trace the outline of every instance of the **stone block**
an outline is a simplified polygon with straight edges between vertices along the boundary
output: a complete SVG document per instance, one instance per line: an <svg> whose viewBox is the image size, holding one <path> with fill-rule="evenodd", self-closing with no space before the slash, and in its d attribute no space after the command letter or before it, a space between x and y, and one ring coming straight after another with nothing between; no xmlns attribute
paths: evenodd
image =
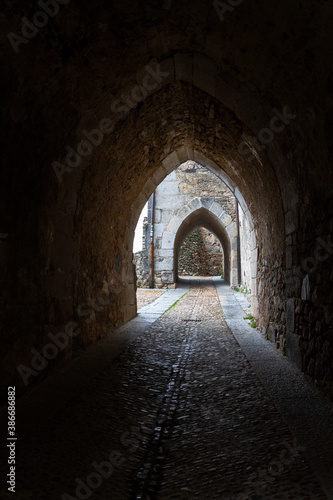
<svg viewBox="0 0 333 500"><path fill-rule="evenodd" d="M146 198L148 200L156 188L157 186L156 182L152 179L149 179L144 186L142 190L142 192Z"/></svg>
<svg viewBox="0 0 333 500"><path fill-rule="evenodd" d="M235 223L231 223L231 224L227 226L227 232L230 239L235 238L237 235L237 228Z"/></svg>
<svg viewBox="0 0 333 500"><path fill-rule="evenodd" d="M174 281L174 275L173 271L162 271L161 275L162 279L162 283L167 284L172 284Z"/></svg>
<svg viewBox="0 0 333 500"><path fill-rule="evenodd" d="M125 322L129 321L134 318L137 314L137 312L136 303L134 304L124 306L123 311L123 321Z"/></svg>
<svg viewBox="0 0 333 500"><path fill-rule="evenodd" d="M258 260L259 250L258 252L258 247L255 247L251 252L251 262L257 262Z"/></svg>
<svg viewBox="0 0 333 500"><path fill-rule="evenodd" d="M224 212L223 208L215 202L211 205L210 210L210 212L214 214L216 217L220 218L220 217Z"/></svg>
<svg viewBox="0 0 333 500"><path fill-rule="evenodd" d="M227 227L232 221L232 219L230 215L223 211L219 218L224 227Z"/></svg>
<svg viewBox="0 0 333 500"><path fill-rule="evenodd" d="M165 249L173 249L175 240L175 233L167 232L165 231L162 238L162 250Z"/></svg>
<svg viewBox="0 0 333 500"><path fill-rule="evenodd" d="M189 215L190 211L189 207L187 206L183 206L177 213L177 217L183 220Z"/></svg>
<svg viewBox="0 0 333 500"><path fill-rule="evenodd" d="M183 220L179 217L175 217L171 219L166 228L168 232L172 233L176 233L178 230Z"/></svg>
<svg viewBox="0 0 333 500"><path fill-rule="evenodd" d="M214 202L214 198L212 197L209 197L205 198L201 198L201 203L202 207L208 209L206 210L210 210Z"/></svg>
<svg viewBox="0 0 333 500"><path fill-rule="evenodd" d="M170 249L162 248L160 252L160 257L166 258L167 257L173 257L174 255L173 247L172 249Z"/></svg>
<svg viewBox="0 0 333 500"><path fill-rule="evenodd" d="M232 270L231 268L230 280L230 284L231 286L235 286L239 284L238 281L238 275L237 268L233 268Z"/></svg>
<svg viewBox="0 0 333 500"><path fill-rule="evenodd" d="M147 196L146 196L142 193L140 193L138 197L132 206L132 209L134 213L141 213L142 210L148 200Z"/></svg>
<svg viewBox="0 0 333 500"><path fill-rule="evenodd" d="M237 238L232 238L230 242L230 245L231 251L236 251L236 256L237 254Z"/></svg>
<svg viewBox="0 0 333 500"><path fill-rule="evenodd" d="M164 211L163 217L162 219L164 223L168 222L169 218L166 211L169 210L170 215L171 213L170 207L172 207L172 211L173 213L181 207L182 207L183 203L183 199L182 195L171 194L171 195L163 196L159 198L157 198L156 208L163 209Z"/></svg>
<svg viewBox="0 0 333 500"><path fill-rule="evenodd" d="M236 268L237 258L237 247L233 250L231 250L230 254L231 258L231 262L236 264L234 266L232 266Z"/></svg>
<svg viewBox="0 0 333 500"><path fill-rule="evenodd" d="M250 246L251 250L253 250L257 248L257 243L255 229L251 230L249 237Z"/></svg>
<svg viewBox="0 0 333 500"><path fill-rule="evenodd" d="M177 155L176 152L171 152L162 162L163 166L168 175L170 173L173 171L173 170L179 166L179 160Z"/></svg>
<svg viewBox="0 0 333 500"><path fill-rule="evenodd" d="M165 230L165 224L161 223L159 223L154 225L154 232L155 242L157 238L162 238L163 234Z"/></svg>
<svg viewBox="0 0 333 500"><path fill-rule="evenodd" d="M178 159L179 159L179 164L181 164L189 160L193 160L194 158L194 153L192 149L185 147L181 147L176 151Z"/></svg>
<svg viewBox="0 0 333 500"><path fill-rule="evenodd" d="M195 210L200 208L202 206L200 198L196 197L197 198L192 199L189 205L189 208L191 208L191 210Z"/></svg>
<svg viewBox="0 0 333 500"><path fill-rule="evenodd" d="M257 274L257 263L256 261L251 263L251 278L256 278Z"/></svg>
<svg viewBox="0 0 333 500"><path fill-rule="evenodd" d="M161 257L154 260L156 261L154 262L155 266L155 271L173 271L173 258L168 257L166 258Z"/></svg>
<svg viewBox="0 0 333 500"><path fill-rule="evenodd" d="M155 224L159 224L161 221L162 213L162 209L157 209L156 207L155 212Z"/></svg>
<svg viewBox="0 0 333 500"><path fill-rule="evenodd" d="M254 225L252 217L249 211L247 210L244 215L245 215L245 219L250 231L251 231L251 235L253 235L252 242L253 240L253 242L252 246L254 247L256 246L255 243L256 242Z"/></svg>
<svg viewBox="0 0 333 500"><path fill-rule="evenodd" d="M194 150L194 159L199 165L206 166L207 161L205 156L203 154L198 152Z"/></svg>
<svg viewBox="0 0 333 500"><path fill-rule="evenodd" d="M176 179L175 180L167 178L170 176L168 176L158 187L156 190L156 199L158 195L160 197L168 196L166 197L173 196L177 196L179 193L179 185Z"/></svg>

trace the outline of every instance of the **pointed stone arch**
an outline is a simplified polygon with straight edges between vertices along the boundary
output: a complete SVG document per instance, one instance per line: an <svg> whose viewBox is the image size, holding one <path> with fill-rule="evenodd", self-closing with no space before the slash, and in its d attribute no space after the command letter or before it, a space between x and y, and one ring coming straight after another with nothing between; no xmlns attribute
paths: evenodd
<svg viewBox="0 0 333 500"><path fill-rule="evenodd" d="M228 214L226 214L222 207L215 202L208 202L203 198L194 198L192 202L182 209L181 214L177 214L172 220L166 229L165 239L169 239L172 234L173 248L173 274L175 283L178 279L178 257L181 244L187 235L194 229L198 227L204 227L213 233L219 240L223 249L224 261L224 278L226 283L236 285L237 283L237 244L236 235L237 237L236 225ZM176 230L175 233L170 233L170 229ZM182 214L186 215L181 219Z"/></svg>
<svg viewBox="0 0 333 500"><path fill-rule="evenodd" d="M258 317L259 313L258 299L257 268L258 250L255 225L250 211L245 200L236 184L218 164L197 150L183 146L171 152L164 158L154 174L146 183L141 193L132 207L132 217L126 232L128 260L132 260L132 250L135 227L140 214L145 204L159 184L172 172L183 163L189 160L194 161L217 175L226 185L234 195L243 213L249 228L249 241L251 269L251 278L250 283L252 312L254 316ZM228 214L220 215L223 210L215 201L196 197L187 205L180 210L169 224L168 229L164 233L164 240L161 245L166 244L167 233L177 231L184 220L190 213L202 207L209 210L212 206L214 215L221 216L221 223L225 225L225 229L231 242L231 250L232 260L229 267L230 271L229 281L231 285L238 285L237 266L237 246L236 237L237 229L235 223L230 223ZM171 283L175 282L173 254L167 256L164 262L156 262L155 270L163 271L165 283ZM174 239L171 235L168 250L173 249ZM131 283L131 269L128 269L128 283Z"/></svg>

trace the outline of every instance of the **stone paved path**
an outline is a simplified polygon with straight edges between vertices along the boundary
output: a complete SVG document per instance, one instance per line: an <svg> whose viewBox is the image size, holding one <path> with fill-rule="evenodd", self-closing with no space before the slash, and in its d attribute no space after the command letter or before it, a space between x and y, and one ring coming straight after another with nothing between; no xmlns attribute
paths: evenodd
<svg viewBox="0 0 333 500"><path fill-rule="evenodd" d="M147 289L138 289L137 292L137 307L138 311L143 307L149 304L165 293L165 290Z"/></svg>
<svg viewBox="0 0 333 500"><path fill-rule="evenodd" d="M222 499L245 500L287 499L302 500L333 498L325 494L308 460L306 446L298 442L225 321L220 305L224 300L227 322L236 321L235 327L239 328L240 317L230 320L232 295L228 288L214 287L212 281L201 280L192 287L168 292L154 302L150 316L148 305L132 324L139 335L131 333L130 324L120 329L119 340L114 341L111 351L118 354L108 357L108 341L96 346L73 365L66 375L49 380L26 395L18 405L18 449L17 494L0 494L1 499L52 499L172 500L185 499L218 500ZM176 298L179 302L170 308ZM169 310L161 315L162 308Z"/></svg>

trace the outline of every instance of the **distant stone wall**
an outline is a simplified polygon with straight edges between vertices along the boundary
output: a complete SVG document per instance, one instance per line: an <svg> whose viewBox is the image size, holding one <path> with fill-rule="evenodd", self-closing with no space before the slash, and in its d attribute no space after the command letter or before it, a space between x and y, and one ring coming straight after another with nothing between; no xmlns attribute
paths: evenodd
<svg viewBox="0 0 333 500"><path fill-rule="evenodd" d="M197 228L190 233L185 239L182 244L179 252L178 265L178 272L179 276L220 276L223 271L223 267L222 263L223 255L221 251L221 246L217 238L210 232L203 228Z"/></svg>
<svg viewBox="0 0 333 500"><path fill-rule="evenodd" d="M204 242L204 246L208 259L208 265L209 275L217 276L221 276L223 273L223 254L221 244L217 237L211 232L204 228L201 228L201 230Z"/></svg>

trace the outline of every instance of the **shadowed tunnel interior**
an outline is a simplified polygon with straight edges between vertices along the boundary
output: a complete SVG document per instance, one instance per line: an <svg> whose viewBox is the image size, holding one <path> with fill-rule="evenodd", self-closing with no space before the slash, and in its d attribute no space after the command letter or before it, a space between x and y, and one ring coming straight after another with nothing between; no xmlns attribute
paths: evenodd
<svg viewBox="0 0 333 500"><path fill-rule="evenodd" d="M53 15L35 1L2 1L1 37L1 98L0 243L0 282L1 388L5 395L8 385L15 384L20 394L70 362L88 346L136 316L136 283L132 253L134 232L141 210L160 182L184 162L192 160L216 173L230 188L251 225L252 312L266 337L320 388L333 393L333 313L332 228L333 223L332 140L332 5L330 1L245 0L223 11L216 3L184 0L177 2L53 1ZM192 228L202 225L216 234L224 247L226 278L229 283L232 252L226 233L203 208L186 220L176 236L176 255L183 238ZM64 349L39 371L33 368L34 359L58 332L72 332ZM22 376L22 365L31 371Z"/></svg>
<svg viewBox="0 0 333 500"><path fill-rule="evenodd" d="M221 499L231 500L304 498L333 499L333 418L331 401L333 393L333 149L332 0L280 0L172 1L2 0L0 13L1 113L0 220L0 419L18 450L10 481L17 484L17 500L93 498L122 500ZM183 200L175 210L171 195L153 215L149 234L158 272L177 276L178 253L183 240L195 227L204 227L215 234L223 246L225 279L165 281L165 289L138 291L133 252L134 232L143 206L163 188L162 180ZM195 184L199 176L216 185L214 195L187 190L184 178ZM17 435L7 407L17 397ZM1 478L9 472L8 458L0 463ZM158 227L162 208L167 214L165 228ZM251 304L234 287L251 292ZM145 305L137 311L137 295L143 293ZM0 491L1 499L13 498L12 490ZM241 254L249 257L239 266Z"/></svg>

